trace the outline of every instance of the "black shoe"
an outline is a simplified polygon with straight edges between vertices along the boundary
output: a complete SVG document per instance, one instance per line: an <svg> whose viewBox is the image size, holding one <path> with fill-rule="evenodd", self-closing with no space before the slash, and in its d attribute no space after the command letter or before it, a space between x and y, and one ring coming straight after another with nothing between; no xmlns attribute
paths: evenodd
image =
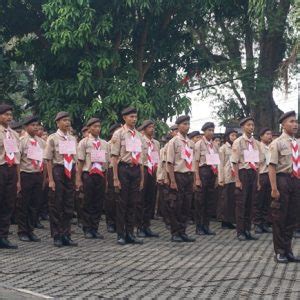
<svg viewBox="0 0 300 300"><path fill-rule="evenodd" d="M294 231L293 237L296 238L300 238L300 230L298 229Z"/></svg>
<svg viewBox="0 0 300 300"><path fill-rule="evenodd" d="M84 237L87 239L93 239L94 237L91 231L85 231L84 233Z"/></svg>
<svg viewBox="0 0 300 300"><path fill-rule="evenodd" d="M280 263L284 263L284 264L288 263L288 259L285 255L281 254L276 254L274 258L275 262Z"/></svg>
<svg viewBox="0 0 300 300"><path fill-rule="evenodd" d="M35 225L35 228L40 229L45 229L45 226L38 221Z"/></svg>
<svg viewBox="0 0 300 300"><path fill-rule="evenodd" d="M210 230L211 229L207 226L203 226L203 229L206 235L216 235L216 233Z"/></svg>
<svg viewBox="0 0 300 300"><path fill-rule="evenodd" d="M0 248L5 249L17 249L18 247L17 245L13 244L6 238L0 238Z"/></svg>
<svg viewBox="0 0 300 300"><path fill-rule="evenodd" d="M19 235L18 233L19 239L20 241L25 242L31 242L31 240L28 234L24 233L20 233Z"/></svg>
<svg viewBox="0 0 300 300"><path fill-rule="evenodd" d="M236 226L229 222L222 222L221 225L222 230L223 229L227 229L231 230L232 229L236 229Z"/></svg>
<svg viewBox="0 0 300 300"><path fill-rule="evenodd" d="M148 237L153 237L158 238L159 236L159 234L154 232L149 228L145 228L144 231L144 232L147 238Z"/></svg>
<svg viewBox="0 0 300 300"><path fill-rule="evenodd" d="M143 244L143 240L139 239L138 239L132 234L128 233L126 236L126 242L132 244Z"/></svg>
<svg viewBox="0 0 300 300"><path fill-rule="evenodd" d="M54 240L54 246L59 248L62 247L63 247L63 243L61 237L55 237Z"/></svg>
<svg viewBox="0 0 300 300"><path fill-rule="evenodd" d="M298 256L293 256L295 255L291 252L290 252L286 254L286 258L287 258L289 262L295 262L299 263L300 261L300 257Z"/></svg>
<svg viewBox="0 0 300 300"><path fill-rule="evenodd" d="M137 237L141 238L145 238L146 236L146 234L144 230L142 229L137 229Z"/></svg>
<svg viewBox="0 0 300 300"><path fill-rule="evenodd" d="M40 215L40 219L44 221L48 221L49 220L49 216L47 215Z"/></svg>
<svg viewBox="0 0 300 300"><path fill-rule="evenodd" d="M180 235L183 241L186 242L195 242L196 239L192 237L190 237L186 234L182 234Z"/></svg>
<svg viewBox="0 0 300 300"><path fill-rule="evenodd" d="M117 243L120 245L125 245L126 243L126 241L124 237L122 236L118 236L117 239Z"/></svg>
<svg viewBox="0 0 300 300"><path fill-rule="evenodd" d="M258 240L258 238L251 235L250 231L245 231L245 233L247 240Z"/></svg>
<svg viewBox="0 0 300 300"><path fill-rule="evenodd" d="M166 224L165 226L168 231L170 231L171 228L170 225Z"/></svg>
<svg viewBox="0 0 300 300"><path fill-rule="evenodd" d="M172 242L178 242L179 243L184 242L184 241L180 235L173 235L171 239Z"/></svg>
<svg viewBox="0 0 300 300"><path fill-rule="evenodd" d="M245 234L246 233L241 233L237 235L237 239L240 241L246 241L247 239L247 238Z"/></svg>
<svg viewBox="0 0 300 300"><path fill-rule="evenodd" d="M62 237L62 242L64 246L69 246L74 247L78 246L78 243L73 241L70 236L64 235Z"/></svg>
<svg viewBox="0 0 300 300"><path fill-rule="evenodd" d="M104 239L104 236L102 234L95 230L92 231L93 238L98 239Z"/></svg>
<svg viewBox="0 0 300 300"><path fill-rule="evenodd" d="M255 230L255 234L263 234L264 232L263 227L262 229L262 225L255 225L254 230Z"/></svg>
<svg viewBox="0 0 300 300"><path fill-rule="evenodd" d="M31 234L28 234L28 236L30 240L30 241L35 242L39 242L42 240L33 233L29 233Z"/></svg>
<svg viewBox="0 0 300 300"><path fill-rule="evenodd" d="M263 232L268 233L272 233L272 228L266 224L263 224L262 226Z"/></svg>
<svg viewBox="0 0 300 300"><path fill-rule="evenodd" d="M206 235L206 233L202 225L197 225L196 228L196 234L199 235Z"/></svg>
<svg viewBox="0 0 300 300"><path fill-rule="evenodd" d="M114 225L107 225L107 232L111 233L115 233L116 231L116 229Z"/></svg>

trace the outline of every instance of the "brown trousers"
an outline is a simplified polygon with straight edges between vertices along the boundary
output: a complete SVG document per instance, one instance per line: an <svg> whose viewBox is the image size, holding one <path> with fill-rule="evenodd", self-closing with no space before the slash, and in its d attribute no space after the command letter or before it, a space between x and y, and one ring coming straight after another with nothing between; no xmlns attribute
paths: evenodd
<svg viewBox="0 0 300 300"><path fill-rule="evenodd" d="M145 166L144 171L144 188L142 192L136 207L136 222L137 228L141 229L144 228L149 228L151 224L151 219L153 216L153 207L155 207L156 199L156 177L155 175L153 176L149 174L147 169Z"/></svg>
<svg viewBox="0 0 300 300"><path fill-rule="evenodd" d="M223 222L236 223L235 210L235 199L234 195L235 189L235 183L228 183L230 184L226 184L222 187L220 187L219 192L217 215L218 220Z"/></svg>
<svg viewBox="0 0 300 300"><path fill-rule="evenodd" d="M269 178L268 173L264 173L259 175L259 180L261 188L260 190L256 192L256 195L254 199L253 208L253 215L252 220L253 224L258 225L266 224L270 223L271 219L271 211L270 207L271 203L271 187Z"/></svg>
<svg viewBox="0 0 300 300"><path fill-rule="evenodd" d="M17 200L17 214L18 234L29 234L33 232L35 224L37 220L38 210L42 195L43 175L39 172L31 173L21 172L20 176L21 178L21 196Z"/></svg>
<svg viewBox="0 0 300 300"><path fill-rule="evenodd" d="M299 221L300 211L300 180L287 174L280 173L282 174L277 174L277 185L280 195L279 201L272 200L271 208L273 225L273 239L274 249L276 254L285 254L292 251L291 247L293 235L293 231L298 228L297 227Z"/></svg>
<svg viewBox="0 0 300 300"><path fill-rule="evenodd" d="M9 231L10 222L11 218L15 205L17 194L17 168L15 165L11 167L5 164L0 166L0 238L7 238Z"/></svg>
<svg viewBox="0 0 300 300"><path fill-rule="evenodd" d="M257 172L252 169L240 169L239 172L239 177L242 184L242 190L235 188L236 209L237 229L237 233L238 235L245 232L251 230L251 215L253 202L256 194L257 188Z"/></svg>
<svg viewBox="0 0 300 300"><path fill-rule="evenodd" d="M83 172L82 177L83 184L84 198L81 209L81 213L83 229L85 232L93 230L98 231L100 221L103 208L104 198L105 200L106 181L105 177L95 174L89 175L89 172Z"/></svg>
<svg viewBox="0 0 300 300"><path fill-rule="evenodd" d="M55 184L55 192L49 198L49 210L50 216L51 236L55 237L63 235L71 236L71 221L73 216L74 208L74 185L75 169L73 169L72 174L72 179L67 178L64 173L64 166L60 165L55 165L53 168L53 177Z"/></svg>
<svg viewBox="0 0 300 300"><path fill-rule="evenodd" d="M135 222L135 215L136 205L139 200L140 194L140 189L141 175L140 166L133 166L120 162L118 166L118 174L121 185L120 195L117 199L116 205L117 211L117 234L123 236L127 233L133 234Z"/></svg>
<svg viewBox="0 0 300 300"><path fill-rule="evenodd" d="M216 193L215 184L216 180L216 176L211 170L210 166L203 166L199 168L199 173L202 184L202 186L197 188L194 195L195 205L195 218L196 224L209 227L210 217L212 213L215 202Z"/></svg>
<svg viewBox="0 0 300 300"><path fill-rule="evenodd" d="M104 208L106 216L106 224L109 226L115 226L116 224L116 198L120 196L120 194L117 194L115 191L113 179L113 168L109 168L107 174L108 185L106 197L105 196Z"/></svg>
<svg viewBox="0 0 300 300"><path fill-rule="evenodd" d="M159 210L158 211L159 215L163 218L163 220L166 225L170 225L170 221L169 219L167 206L168 202L168 198L169 188L167 185L163 184L158 184L157 188L158 194L158 206Z"/></svg>
<svg viewBox="0 0 300 300"><path fill-rule="evenodd" d="M178 187L178 191L169 189L167 205L167 214L169 218L170 222L171 232L172 235L177 235L184 234L186 230L188 219L189 221L191 203L193 195L194 173L190 172L186 173L179 173L175 172L175 179Z"/></svg>

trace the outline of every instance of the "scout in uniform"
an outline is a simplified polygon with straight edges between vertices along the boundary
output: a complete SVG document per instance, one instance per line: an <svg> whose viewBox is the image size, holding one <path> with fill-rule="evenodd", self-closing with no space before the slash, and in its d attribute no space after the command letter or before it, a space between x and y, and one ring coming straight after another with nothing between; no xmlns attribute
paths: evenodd
<svg viewBox="0 0 300 300"><path fill-rule="evenodd" d="M18 176L19 153L19 135L8 126L12 119L12 106L5 104L1 104L0 107L0 248L16 249L17 245L12 244L7 238L9 233L10 220L13 212L18 191L20 191L20 186Z"/></svg>
<svg viewBox="0 0 300 300"><path fill-rule="evenodd" d="M192 132L188 134L188 138L192 140L194 143L195 144L202 138L200 132L198 131L192 131Z"/></svg>
<svg viewBox="0 0 300 300"><path fill-rule="evenodd" d="M65 112L59 112L56 116L55 121L57 125L58 129L55 133L51 134L48 138L44 154L44 158L47 162L47 168L49 179L49 187L52 192L54 192L54 197L50 197L49 202L50 222L52 235L55 247L68 246L77 246L77 243L71 239L71 221L73 216L74 202L74 185L76 154L76 139L69 133L71 124L69 113Z"/></svg>
<svg viewBox="0 0 300 300"><path fill-rule="evenodd" d="M38 217L38 209L41 201L43 182L43 150L45 147L45 142L40 138L37 135L39 123L38 122L38 117L34 116L28 116L23 122L27 134L20 139L20 172L21 196L17 202L17 212L18 234L20 240L24 242L38 242L41 240L34 233L34 226Z"/></svg>
<svg viewBox="0 0 300 300"><path fill-rule="evenodd" d="M142 136L135 128L137 120L137 109L129 107L122 111L122 116L125 122L125 125L114 133L111 145L111 156L113 168L113 172L114 186L117 192L121 192L116 205L117 211L117 243L123 245L127 243L136 244L141 244L143 241L136 238L133 233L134 232L136 204L139 200L140 195L143 188L144 180L143 154L142 151Z"/></svg>
<svg viewBox="0 0 300 300"><path fill-rule="evenodd" d="M160 146L159 142L153 138L155 130L155 123L151 120L146 120L140 127L144 134L143 136L145 148L144 171L144 188L141 195L140 200L137 204L136 216L137 224L137 237L158 237L159 235L151 230L150 225L151 218L153 213L153 207L155 207L156 199L156 172L158 167Z"/></svg>
<svg viewBox="0 0 300 300"><path fill-rule="evenodd" d="M196 163L195 178L196 189L195 194L195 208L196 230L197 235L216 235L209 227L211 211L214 205L216 194L216 189L215 189L218 171L219 157L218 150L213 143L213 138L215 126L213 122L207 122L201 127L204 134L203 138L195 144L195 159Z"/></svg>
<svg viewBox="0 0 300 300"><path fill-rule="evenodd" d="M77 152L78 158L77 182L76 186L77 190L83 187L84 196L84 200L82 204L81 213L83 229L85 238L90 239L94 238L103 239L103 236L98 231L99 224L103 207L107 182L106 173L108 166L109 158L108 143L99 137L101 130L101 124L99 118L91 118L86 125L89 129L89 135L80 141Z"/></svg>
<svg viewBox="0 0 300 300"><path fill-rule="evenodd" d="M106 217L106 221L107 231L110 233L115 233L116 231L116 205L117 199L120 195L121 194L115 192L114 182L113 177L113 167L110 159L107 174L107 179L108 183L107 188L107 193L105 198L104 207ZM113 135L115 131L119 129L122 125L118 123L112 125L109 129L110 137L112 138ZM110 154L111 143L111 139L108 142L109 152Z"/></svg>
<svg viewBox="0 0 300 300"><path fill-rule="evenodd" d="M187 222L189 218L192 198L193 194L194 174L195 167L194 158L194 144L187 136L190 125L190 116L180 116L176 121L178 128L178 134L172 138L168 144L167 151L167 169L170 182L167 204L168 215L170 219L171 234L172 236L171 241L176 242L195 242L194 238L188 236L186 233Z"/></svg>
<svg viewBox="0 0 300 300"><path fill-rule="evenodd" d="M282 124L283 132L280 137L273 141L270 146L270 152L269 175L271 186L271 191L272 201L271 206L273 230L273 241L275 253L275 261L280 263L295 262L300 262L300 258L293 255L292 248L292 244L293 232L296 228L299 215L300 183L300 143L295 139L295 135L298 129L298 125L295 111L291 111L282 115L278 121Z"/></svg>
<svg viewBox="0 0 300 300"><path fill-rule="evenodd" d="M235 180L236 217L237 221L237 237L239 241L252 240L256 240L256 238L251 235L251 215L253 202L258 186L259 175L258 170L260 158L260 149L259 142L253 138L254 127L254 119L251 117L247 117L240 121L240 125L243 131L243 135L235 140L232 147L231 162L234 164Z"/></svg>
<svg viewBox="0 0 300 300"><path fill-rule="evenodd" d="M233 225L236 223L235 214L235 199L234 195L235 187L235 172L233 168L233 164L231 163L230 159L232 152L232 143L236 140L237 136L237 131L234 129L227 129L225 133L225 144L220 147L219 152L220 160L220 164L218 170L218 181L220 188L220 195L218 205L218 210L217 217L222 223L221 225L222 229L233 229L237 228Z"/></svg>
<svg viewBox="0 0 300 300"><path fill-rule="evenodd" d="M257 192L256 196L254 200L253 211L253 219L252 221L255 226L255 233L258 234L266 233L270 233L271 231L269 224L271 220L270 215L271 193L271 188L268 173L268 166L270 158L269 146L272 141L272 131L268 128L263 128L259 134L260 138L261 162L259 168L259 182L260 188Z"/></svg>

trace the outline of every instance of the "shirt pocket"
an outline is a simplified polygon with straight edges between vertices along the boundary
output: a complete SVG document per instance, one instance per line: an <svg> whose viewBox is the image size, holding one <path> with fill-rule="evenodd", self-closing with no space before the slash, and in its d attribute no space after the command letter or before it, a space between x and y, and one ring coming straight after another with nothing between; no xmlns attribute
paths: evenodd
<svg viewBox="0 0 300 300"><path fill-rule="evenodd" d="M285 156L292 155L292 151L289 149L283 149L281 150L280 151L280 155Z"/></svg>

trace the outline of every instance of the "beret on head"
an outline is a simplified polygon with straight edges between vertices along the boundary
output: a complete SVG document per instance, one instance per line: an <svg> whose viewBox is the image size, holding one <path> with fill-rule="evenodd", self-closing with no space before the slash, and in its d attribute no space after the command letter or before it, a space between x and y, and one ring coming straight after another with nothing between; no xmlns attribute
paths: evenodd
<svg viewBox="0 0 300 300"><path fill-rule="evenodd" d="M227 128L225 132L225 136L228 136L232 133L236 133L237 135L238 131L236 129L232 128Z"/></svg>
<svg viewBox="0 0 300 300"><path fill-rule="evenodd" d="M128 107L124 109L121 113L122 116L129 115L129 114L133 114L137 113L137 109L133 107Z"/></svg>
<svg viewBox="0 0 300 300"><path fill-rule="evenodd" d="M34 122L36 122L40 119L36 116L29 116L25 118L22 123L24 124L22 125L26 125L25 126L30 124Z"/></svg>
<svg viewBox="0 0 300 300"><path fill-rule="evenodd" d="M179 116L176 121L175 123L178 125L184 122L189 121L190 121L190 116L184 115L183 116Z"/></svg>
<svg viewBox="0 0 300 300"><path fill-rule="evenodd" d="M81 133L83 133L87 131L89 129L87 128L89 127L85 126L81 129Z"/></svg>
<svg viewBox="0 0 300 300"><path fill-rule="evenodd" d="M110 134L111 134L117 129L123 126L119 123L116 123L112 125L109 129Z"/></svg>
<svg viewBox="0 0 300 300"><path fill-rule="evenodd" d="M139 128L142 130L143 130L149 126L150 125L156 124L155 123L155 122L151 120L145 120Z"/></svg>
<svg viewBox="0 0 300 300"><path fill-rule="evenodd" d="M188 138L191 139L196 136L200 136L201 135L199 131L192 131L192 132L188 134Z"/></svg>
<svg viewBox="0 0 300 300"><path fill-rule="evenodd" d="M70 116L68 112L62 111L60 112L58 112L55 118L55 121L58 121L63 118L68 117Z"/></svg>
<svg viewBox="0 0 300 300"><path fill-rule="evenodd" d="M279 122L281 125L284 121L286 119L293 116L294 117L296 117L296 112L294 111L290 111L285 113L279 118Z"/></svg>
<svg viewBox="0 0 300 300"><path fill-rule="evenodd" d="M10 128L14 130L20 128L22 128L22 123L17 121L12 121L9 125Z"/></svg>
<svg viewBox="0 0 300 300"><path fill-rule="evenodd" d="M98 118L93 118L89 119L86 125L88 127L89 127L94 124L99 122L100 124L100 119Z"/></svg>
<svg viewBox="0 0 300 300"><path fill-rule="evenodd" d="M240 121L239 125L242 127L246 122L251 120L254 121L254 118L250 116L244 118Z"/></svg>
<svg viewBox="0 0 300 300"><path fill-rule="evenodd" d="M170 129L171 131L178 130L178 126L179 125L175 124L171 126Z"/></svg>
<svg viewBox="0 0 300 300"><path fill-rule="evenodd" d="M259 137L263 136L267 131L271 131L271 129L267 127L265 127L261 129L259 133Z"/></svg>
<svg viewBox="0 0 300 300"><path fill-rule="evenodd" d="M202 126L201 130L204 131L210 128L215 128L215 124L212 122L207 122Z"/></svg>
<svg viewBox="0 0 300 300"><path fill-rule="evenodd" d="M7 104L0 104L0 114L3 114L7 112L8 111L12 110L12 106Z"/></svg>

